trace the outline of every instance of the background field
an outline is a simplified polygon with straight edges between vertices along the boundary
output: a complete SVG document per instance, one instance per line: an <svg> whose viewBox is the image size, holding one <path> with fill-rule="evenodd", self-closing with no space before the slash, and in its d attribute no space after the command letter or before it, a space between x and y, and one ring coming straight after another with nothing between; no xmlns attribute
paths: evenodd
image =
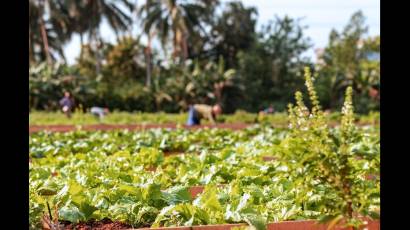
<svg viewBox="0 0 410 230"><path fill-rule="evenodd" d="M102 121L90 114L78 112L73 114L73 118L69 119L62 113L58 112L41 112L39 111L30 113L29 118L29 125L76 125L119 124L123 125L132 124L185 124L187 119L187 113L176 114L164 113L140 113L118 112L114 112L105 117ZM279 126L286 126L288 123L287 113L282 113L268 114L261 117L254 113L250 113L242 111L239 111L230 115L222 115L217 120L218 122L231 124L236 123L254 124L259 123L268 123ZM355 117L357 124L366 124L379 125L380 117L379 112L372 112L367 115L356 115ZM326 115L327 116L328 121L334 124L340 123L341 114L337 112ZM205 120L202 124L209 124L209 122Z"/></svg>

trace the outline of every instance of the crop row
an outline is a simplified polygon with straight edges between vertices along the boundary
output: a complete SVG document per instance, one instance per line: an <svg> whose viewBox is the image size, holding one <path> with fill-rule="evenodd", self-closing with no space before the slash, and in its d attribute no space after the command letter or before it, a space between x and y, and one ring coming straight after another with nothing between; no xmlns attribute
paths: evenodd
<svg viewBox="0 0 410 230"><path fill-rule="evenodd" d="M326 217L326 204L339 200L330 184L321 184L315 179L302 174L294 167L296 163L285 160L284 153L285 141L289 135L289 131L264 127L257 127L239 131L213 129L197 130L150 130L142 132L117 131L103 132L38 133L30 135L30 221L33 228L39 225L41 216L48 213L47 202L53 218L73 222L107 218L124 222L136 227L157 226L187 226L203 224L247 223L261 229L269 222L288 220L319 219ZM354 162L354 166L361 169L357 179L366 189L361 191L366 199L364 206L355 210L366 216L377 214L379 198L378 177L374 180L366 180L367 174L377 175L379 158L377 130L362 130L363 134L355 149L362 157ZM189 191L191 186L204 185L206 189L196 197L192 197ZM272 157L278 160L267 161L266 157ZM172 152L184 153L164 156ZM299 186L302 183L316 186Z"/></svg>
<svg viewBox="0 0 410 230"><path fill-rule="evenodd" d="M178 124L185 124L187 119L187 113L178 114L160 113L140 113L118 112L109 113L102 121L88 113L76 112L71 119L67 119L63 113L57 112L31 112L29 116L29 121L30 125L76 125L107 124L167 124L171 123ZM225 114L220 116L217 120L222 123L245 123L247 124L262 123L268 122L277 126L286 126L288 122L286 113L282 113L268 114L263 116L259 116L254 113L250 113L242 111L238 111L233 114ZM378 112L373 112L366 115L356 115L356 121L361 124L369 124L378 125L380 116ZM337 123L340 119L341 113L334 112L327 115L327 119L331 122ZM206 120L203 124L207 124Z"/></svg>

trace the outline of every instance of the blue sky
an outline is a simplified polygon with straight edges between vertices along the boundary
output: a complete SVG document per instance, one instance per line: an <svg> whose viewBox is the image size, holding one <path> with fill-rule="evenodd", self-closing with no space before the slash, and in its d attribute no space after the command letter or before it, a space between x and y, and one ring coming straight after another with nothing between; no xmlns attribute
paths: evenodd
<svg viewBox="0 0 410 230"><path fill-rule="evenodd" d="M351 15L358 10L362 10L366 18L366 23L369 27L369 35L380 35L380 0L242 0L243 4L247 6L255 6L258 10L258 23L257 27L260 28L262 24L265 24L276 15L281 16L288 15L294 18L303 18L302 24L308 26L305 33L311 40L314 45L305 55L314 58L314 50L317 48L323 48L327 43L330 31L334 28L339 31L346 25ZM79 36L74 36L71 42L66 45L65 52L69 64L74 63L75 59L78 55L80 51ZM104 40L114 42L115 38L113 33L109 28L105 22L101 29L101 34ZM229 2L226 0L221 0L221 2Z"/></svg>

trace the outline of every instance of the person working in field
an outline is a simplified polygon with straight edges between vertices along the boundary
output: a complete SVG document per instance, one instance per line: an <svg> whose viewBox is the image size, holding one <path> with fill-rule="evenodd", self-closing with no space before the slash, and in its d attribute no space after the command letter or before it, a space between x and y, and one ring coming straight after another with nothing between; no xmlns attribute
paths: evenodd
<svg viewBox="0 0 410 230"><path fill-rule="evenodd" d="M203 104L196 104L190 106L189 111L187 125L190 126L196 125L200 125L201 118L202 119L208 119L212 124L216 124L216 117L222 113L222 109L220 105L217 104L213 106L211 106Z"/></svg>
<svg viewBox="0 0 410 230"><path fill-rule="evenodd" d="M92 114L97 117L101 120L106 116L109 112L108 108L104 108L93 106L95 107L92 107L90 111L91 113Z"/></svg>
<svg viewBox="0 0 410 230"><path fill-rule="evenodd" d="M59 103L62 108L63 113L69 118L71 117L71 111L74 106L74 101L71 97L70 93L67 90L65 93L64 91L64 96L59 102Z"/></svg>

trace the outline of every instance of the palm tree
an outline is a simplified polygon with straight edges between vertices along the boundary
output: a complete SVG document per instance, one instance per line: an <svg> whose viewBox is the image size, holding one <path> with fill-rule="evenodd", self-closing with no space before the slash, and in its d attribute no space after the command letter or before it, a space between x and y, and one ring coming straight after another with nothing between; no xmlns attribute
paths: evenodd
<svg viewBox="0 0 410 230"><path fill-rule="evenodd" d="M98 51L101 44L101 38L99 33L99 29L103 19L105 18L110 26L118 37L118 33L127 29L132 20L129 14L132 10L133 6L128 0L67 0L67 6L73 22L74 31L79 33L81 42L83 44L83 33L89 33L89 40L94 43L94 49ZM100 72L101 60L101 52L96 52L97 63L96 68L98 73ZM120 4L127 10L121 9Z"/></svg>
<svg viewBox="0 0 410 230"><path fill-rule="evenodd" d="M36 45L41 44L41 41L38 36L38 32L40 29L40 22L39 18L42 17L42 12L39 5L38 6L37 1L31 0L29 2L29 57L30 63L32 63L36 62ZM46 45L43 46L46 47Z"/></svg>
<svg viewBox="0 0 410 230"><path fill-rule="evenodd" d="M151 86L151 81L152 63L152 56L151 45L152 39L155 34L156 33L150 33L152 34L148 34L148 41L147 45L145 49L146 65L146 86L149 87Z"/></svg>
<svg viewBox="0 0 410 230"><path fill-rule="evenodd" d="M88 32L91 38L96 39L98 38L92 36L98 36L98 30L104 18L107 20L109 26L113 29L116 34L127 29L132 20L129 14L132 10L133 6L128 0L67 0L67 6L69 10L69 13L74 23L75 31L81 34ZM125 7L125 12L121 7Z"/></svg>
<svg viewBox="0 0 410 230"><path fill-rule="evenodd" d="M29 0L29 32L30 60L34 61L35 56L45 56L47 60L51 61L52 57L51 50L52 49L58 52L60 56L64 56L62 50L62 45L69 39L73 33L79 33L82 39L84 33L89 33L89 37L93 42L100 40L99 34L98 30L102 22L103 18L107 19L109 26L114 30L116 34L120 31L127 29L131 21L129 14L120 5L125 6L125 9L130 10L134 6L126 0ZM36 47L41 43L44 49L37 55Z"/></svg>
<svg viewBox="0 0 410 230"><path fill-rule="evenodd" d="M88 15L87 15L85 6L84 1L67 1L66 3L67 5L68 13L70 17L70 25L72 29L75 33L79 34L80 38L80 60L82 60L84 55L84 49L83 51L84 45L84 35L89 29Z"/></svg>
<svg viewBox="0 0 410 230"><path fill-rule="evenodd" d="M192 3L187 3L186 1L170 0L147 0L139 9L138 14L142 19L142 25L145 34L150 35L152 30L155 30L159 37L164 50L169 39L170 34L172 31L173 56L174 58L178 56L185 60L188 56L188 41L189 35L198 31L198 30L205 31L201 22L206 22L209 18L214 8L218 4L218 0L198 0Z"/></svg>
<svg viewBox="0 0 410 230"><path fill-rule="evenodd" d="M55 57L53 56L51 51L56 51L64 60L63 45L71 36L71 32L69 26L68 27L69 20L66 9L62 1L52 0L29 0L29 57L30 63L45 60L50 64ZM41 49L39 51L39 47L44 47Z"/></svg>

